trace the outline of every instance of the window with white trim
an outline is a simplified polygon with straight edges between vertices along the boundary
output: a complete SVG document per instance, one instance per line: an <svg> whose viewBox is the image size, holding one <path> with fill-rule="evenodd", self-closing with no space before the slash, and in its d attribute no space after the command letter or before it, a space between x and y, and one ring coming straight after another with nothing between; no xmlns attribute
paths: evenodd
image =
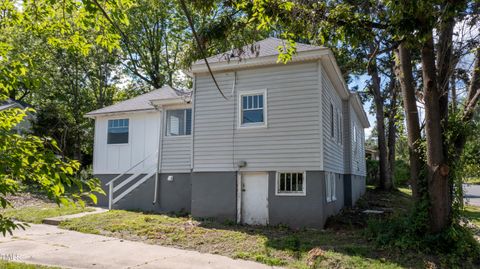
<svg viewBox="0 0 480 269"><path fill-rule="evenodd" d="M254 126L264 126L266 123L266 90L261 90L257 91L252 91L240 93L239 98L239 122L241 127Z"/></svg>
<svg viewBox="0 0 480 269"><path fill-rule="evenodd" d="M336 201L337 197L336 199L336 174L332 172L326 172L325 176L325 180L326 200L328 202Z"/></svg>
<svg viewBox="0 0 480 269"><path fill-rule="evenodd" d="M108 120L107 145L108 144L127 144L129 139L129 119L114 119L112 120Z"/></svg>
<svg viewBox="0 0 480 269"><path fill-rule="evenodd" d="M334 108L332 102L330 105L330 118L331 136L333 139L335 135L334 118Z"/></svg>
<svg viewBox="0 0 480 269"><path fill-rule="evenodd" d="M340 121L339 128L340 133L339 134L339 141L342 146L343 144L343 117L341 112L340 114L340 118L339 116Z"/></svg>
<svg viewBox="0 0 480 269"><path fill-rule="evenodd" d="M166 110L166 136L182 136L191 134L192 118L192 109L178 109L174 110Z"/></svg>
<svg viewBox="0 0 480 269"><path fill-rule="evenodd" d="M356 158L358 154L358 145L357 141L358 141L357 133L357 129L355 123L353 125L353 143L354 157Z"/></svg>
<svg viewBox="0 0 480 269"><path fill-rule="evenodd" d="M277 172L276 181L276 195L306 195L306 172Z"/></svg>
<svg viewBox="0 0 480 269"><path fill-rule="evenodd" d="M341 133L340 126L341 128L340 113L338 109L336 111L336 124L337 138L337 142L340 143L341 143Z"/></svg>

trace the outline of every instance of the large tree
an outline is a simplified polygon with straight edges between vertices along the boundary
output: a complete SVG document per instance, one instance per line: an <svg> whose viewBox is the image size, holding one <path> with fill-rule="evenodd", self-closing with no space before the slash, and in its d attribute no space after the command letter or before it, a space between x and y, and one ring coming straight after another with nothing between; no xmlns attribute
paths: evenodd
<svg viewBox="0 0 480 269"><path fill-rule="evenodd" d="M91 45L86 38L77 32L68 21L72 18L86 29L96 29L102 25L106 25L106 20L103 16L99 16L98 10L92 7L89 1L82 2L74 1L15 1L5 0L0 3L0 100L4 100L8 97L16 98L29 93L31 88L40 83L38 74L34 70L40 63L36 59L47 59L44 54L47 50L36 50L32 53L27 50L23 50L21 46L30 44L19 44L13 41L19 30L24 33L23 37L34 36L43 36L43 42L61 50L80 51L87 54ZM18 135L11 131L26 116L26 111L18 109L9 109L0 112L0 205L4 208L10 205L7 195L17 193L23 183L34 184L38 190L44 191L50 198L59 203L70 204L77 202L83 203L84 197L89 197L96 202L95 192L102 193L98 180L89 179L85 180L77 176L79 165L78 161L65 158L60 158L56 155L60 150L54 141L48 138L43 138L28 134ZM111 49L117 44L116 35L106 31L96 39L97 43ZM21 226L0 214L0 230L3 234ZM108 3L106 8L112 17L121 17L121 5ZM59 18L58 13L66 16Z"/></svg>
<svg viewBox="0 0 480 269"><path fill-rule="evenodd" d="M473 1L426 0L418 1L374 1L368 2L384 12L373 12L357 1L326 1L322 2L266 0L260 1L223 1L227 5L240 10L245 17L260 30L269 30L279 33L290 40L279 59L287 62L295 50L295 40L314 40L324 41L328 38L332 38L338 43L354 47L372 43L372 31L383 33L382 40L387 46L386 50L396 50L397 59L396 72L400 85L405 109L409 141L413 182L412 186L416 197L427 199L428 225L430 232L437 233L449 227L452 221L453 183L456 179L452 170L457 168L456 161L463 149L466 132L451 132L451 124L469 125L480 95L479 82L478 53L478 39L471 39L469 43L474 52L472 57L475 63L471 71L469 87L461 117L449 117L448 108L449 95L451 84L451 77L456 66L453 55L453 36L455 25L466 18L475 22L478 18L478 3ZM424 103L425 115L425 137L422 136L418 115L417 101ZM419 64L421 72L418 84L414 79L413 66ZM370 66L366 71L373 75L375 85L375 69ZM422 139L426 140L423 152ZM420 95L415 91L421 86ZM369 50L373 56L375 49ZM456 151L451 150L452 145Z"/></svg>

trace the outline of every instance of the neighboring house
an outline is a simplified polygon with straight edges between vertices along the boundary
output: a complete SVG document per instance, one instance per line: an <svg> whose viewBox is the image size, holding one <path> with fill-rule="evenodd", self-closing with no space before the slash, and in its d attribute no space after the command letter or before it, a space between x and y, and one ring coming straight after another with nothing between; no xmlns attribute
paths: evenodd
<svg viewBox="0 0 480 269"><path fill-rule="evenodd" d="M378 150L371 148L367 148L369 147L365 148L366 158L370 160L377 160L378 162L379 158L379 154Z"/></svg>
<svg viewBox="0 0 480 269"><path fill-rule="evenodd" d="M220 94L203 60L194 63L190 71L194 84L191 98L167 86L147 94L86 114L95 120L94 174L102 180L108 197L100 200L101 205L127 209L137 209L160 212L187 211L194 217L236 221L240 223L266 225L286 224L295 227L322 227L328 217L338 212L343 206L352 206L365 191L365 174L364 130L369 123L358 96L349 91L330 49L303 44L297 44L297 53L288 64L277 63L278 47L283 41L274 37L255 43L258 50L253 53L246 47L242 59L234 58L227 60L223 57L233 52L208 58L214 76L225 97Z"/></svg>
<svg viewBox="0 0 480 269"><path fill-rule="evenodd" d="M13 131L19 134L30 133L32 132L32 122L35 118L33 114L30 112L25 113L27 114L25 118L18 124L13 128ZM5 110L14 108L25 109L31 107L30 105L22 101L15 100L8 98L10 99L8 99L4 101L0 101L0 111L4 111Z"/></svg>

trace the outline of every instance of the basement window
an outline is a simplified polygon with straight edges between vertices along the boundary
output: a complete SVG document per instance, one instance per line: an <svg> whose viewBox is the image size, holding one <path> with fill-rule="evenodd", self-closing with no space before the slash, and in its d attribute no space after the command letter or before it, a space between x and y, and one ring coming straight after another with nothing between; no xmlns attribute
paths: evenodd
<svg viewBox="0 0 480 269"><path fill-rule="evenodd" d="M337 197L336 199L336 174L332 172L326 172L325 176L325 180L326 200L327 202L331 202L336 201Z"/></svg>
<svg viewBox="0 0 480 269"><path fill-rule="evenodd" d="M107 144L127 144L129 139L129 119L115 119L113 120L108 120L108 127Z"/></svg>
<svg viewBox="0 0 480 269"><path fill-rule="evenodd" d="M276 195L297 195L302 196L306 195L306 172L277 172L276 179Z"/></svg>

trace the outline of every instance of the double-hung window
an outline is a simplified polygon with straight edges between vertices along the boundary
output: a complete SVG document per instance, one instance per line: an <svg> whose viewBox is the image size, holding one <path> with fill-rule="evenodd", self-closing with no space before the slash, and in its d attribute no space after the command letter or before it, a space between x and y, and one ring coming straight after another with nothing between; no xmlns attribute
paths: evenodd
<svg viewBox="0 0 480 269"><path fill-rule="evenodd" d="M334 109L333 104L330 104L330 125L331 136L333 139L335 135L335 131L334 127L335 129L334 120Z"/></svg>
<svg viewBox="0 0 480 269"><path fill-rule="evenodd" d="M277 172L276 181L276 195L297 195L302 196L306 195L306 173L302 172Z"/></svg>
<svg viewBox="0 0 480 269"><path fill-rule="evenodd" d="M129 139L129 119L114 119L112 120L108 120L108 125L107 144L127 144Z"/></svg>
<svg viewBox="0 0 480 269"><path fill-rule="evenodd" d="M326 172L325 176L325 180L326 200L328 202L336 201L336 182L335 177L336 179L336 174L332 172Z"/></svg>
<svg viewBox="0 0 480 269"><path fill-rule="evenodd" d="M243 127L266 126L266 97L266 90L258 90L260 91L255 91L241 92L239 95L239 126Z"/></svg>
<svg viewBox="0 0 480 269"><path fill-rule="evenodd" d="M166 136L182 136L191 134L192 124L192 109L177 109L175 110L167 110L166 115L166 124L167 122L166 131Z"/></svg>

